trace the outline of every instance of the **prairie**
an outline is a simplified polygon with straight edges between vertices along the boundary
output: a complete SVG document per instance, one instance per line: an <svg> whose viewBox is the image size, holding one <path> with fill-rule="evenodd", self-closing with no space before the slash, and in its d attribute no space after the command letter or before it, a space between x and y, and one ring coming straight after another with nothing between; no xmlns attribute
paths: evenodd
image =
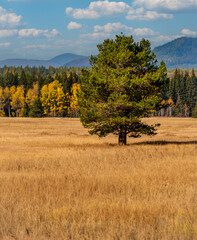
<svg viewBox="0 0 197 240"><path fill-rule="evenodd" d="M111 135L100 140L97 136L90 136L87 130L82 127L78 119L51 119L0 118L0 240L41 240L54 239L59 240L74 239L93 239L98 240L125 239L166 239L197 239L197 119L185 118L151 118L145 120L151 123L157 122L161 123L156 136L152 137L143 136L139 139L128 139L128 146L117 146L117 136Z"/></svg>

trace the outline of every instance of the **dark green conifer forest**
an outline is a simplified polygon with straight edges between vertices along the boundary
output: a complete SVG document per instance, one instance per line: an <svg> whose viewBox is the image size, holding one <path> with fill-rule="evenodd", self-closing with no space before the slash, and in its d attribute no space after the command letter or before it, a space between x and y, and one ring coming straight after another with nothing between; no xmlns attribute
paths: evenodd
<svg viewBox="0 0 197 240"><path fill-rule="evenodd" d="M31 117L58 116L62 117L71 116L80 116L75 112L79 109L71 109L74 89L76 89L76 84L80 85L81 69L79 68L73 68L62 67L58 68L50 67L48 69L44 67L24 67L26 68L18 67L6 67L0 68L0 116L14 117L18 116L25 117ZM168 71L170 80L168 86L161 92L163 100L163 104L165 107L151 114L154 116L181 117L197 117L197 75L195 70L183 70L177 69L172 72L172 70ZM63 93L59 97L56 92L54 94L55 89L61 89ZM43 89L44 86L49 86L46 94L46 87ZM52 84L55 80L57 84ZM48 112L46 108L50 108ZM45 99L47 94L47 100Z"/></svg>

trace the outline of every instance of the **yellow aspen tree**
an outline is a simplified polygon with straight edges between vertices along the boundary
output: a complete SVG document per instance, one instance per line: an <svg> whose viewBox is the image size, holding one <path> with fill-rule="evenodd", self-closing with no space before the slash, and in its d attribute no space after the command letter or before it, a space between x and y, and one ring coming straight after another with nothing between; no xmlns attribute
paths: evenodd
<svg viewBox="0 0 197 240"><path fill-rule="evenodd" d="M63 87L61 83L58 83L60 82L56 80L49 84L48 89L48 93L50 105L50 110L53 117L60 116L62 116L64 111L66 108L66 97L63 91Z"/></svg>
<svg viewBox="0 0 197 240"><path fill-rule="evenodd" d="M25 100L24 91L23 87L19 86L16 89L16 91L13 95L12 93L11 100L11 105L13 110L15 110L16 116L16 117L20 117L22 112L22 108L23 108L25 104Z"/></svg>
<svg viewBox="0 0 197 240"><path fill-rule="evenodd" d="M0 117L6 116L5 115L4 109L5 103L4 91L2 87L0 87Z"/></svg>
<svg viewBox="0 0 197 240"><path fill-rule="evenodd" d="M169 98L167 102L169 104L167 105L173 106L174 104L173 100L171 99L173 98Z"/></svg>
<svg viewBox="0 0 197 240"><path fill-rule="evenodd" d="M10 87L9 91L10 89L10 105L11 107L10 107L12 112L13 109L12 108L11 102L12 102L12 97L15 93L16 92L16 88L17 87L14 86ZM13 113L11 112L10 115L11 117Z"/></svg>
<svg viewBox="0 0 197 240"><path fill-rule="evenodd" d="M172 98L169 98L167 102L168 106L167 111L168 114L167 115L168 117L172 117L173 113L174 102L173 102Z"/></svg>
<svg viewBox="0 0 197 240"><path fill-rule="evenodd" d="M63 91L63 87L61 83L58 83L60 82L56 80L54 81L48 85L44 85L42 89L41 90L41 99L42 105L44 108L44 114L50 116L56 117L57 116L63 116L64 113L67 108L68 102L68 95L65 95Z"/></svg>
<svg viewBox="0 0 197 240"><path fill-rule="evenodd" d="M56 77L56 74L57 73L53 74L52 78L53 78L55 82Z"/></svg>
<svg viewBox="0 0 197 240"><path fill-rule="evenodd" d="M8 73L10 73L14 74L15 72L15 67L11 66L10 66L8 70Z"/></svg>
<svg viewBox="0 0 197 240"><path fill-rule="evenodd" d="M69 95L68 93L64 94L63 87L61 83L57 89L57 112L58 116L63 116L63 115L65 111L68 107L69 103Z"/></svg>
<svg viewBox="0 0 197 240"><path fill-rule="evenodd" d="M34 83L33 86L34 93L38 98L39 93L39 89L38 82Z"/></svg>
<svg viewBox="0 0 197 240"><path fill-rule="evenodd" d="M10 92L11 96L16 92L16 88L17 87L13 86L11 87L10 88Z"/></svg>
<svg viewBox="0 0 197 240"><path fill-rule="evenodd" d="M5 109L6 108L8 112L8 116L11 117L11 103L10 105L11 99L11 92L9 87L6 87L4 90L5 105Z"/></svg>
<svg viewBox="0 0 197 240"><path fill-rule="evenodd" d="M16 91L18 89L14 86L11 86L13 87L10 87L10 93L11 97Z"/></svg>
<svg viewBox="0 0 197 240"><path fill-rule="evenodd" d="M33 103L38 96L38 83L35 83L33 86L33 88L28 90L26 96L26 102L29 108L30 107L31 107Z"/></svg>
<svg viewBox="0 0 197 240"><path fill-rule="evenodd" d="M78 101L77 94L80 89L80 84L76 83L74 84L73 85L71 89L70 107L69 112L72 116L77 117L78 115L79 110Z"/></svg>
<svg viewBox="0 0 197 240"><path fill-rule="evenodd" d="M57 105L57 93L58 83L60 82L56 81L53 81L53 82L49 84L48 89L49 98L50 104L50 111L52 116L55 117L56 117Z"/></svg>
<svg viewBox="0 0 197 240"><path fill-rule="evenodd" d="M44 114L48 116L49 116L50 112L50 105L49 98L48 89L48 85L44 85L41 90L41 99L42 105L44 109Z"/></svg>

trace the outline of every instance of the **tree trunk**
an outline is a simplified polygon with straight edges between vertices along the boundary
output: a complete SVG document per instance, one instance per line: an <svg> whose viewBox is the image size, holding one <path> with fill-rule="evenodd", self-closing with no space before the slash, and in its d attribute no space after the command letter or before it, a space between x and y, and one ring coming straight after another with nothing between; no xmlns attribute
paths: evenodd
<svg viewBox="0 0 197 240"><path fill-rule="evenodd" d="M9 102L8 109L9 117L11 117L11 111L10 104Z"/></svg>
<svg viewBox="0 0 197 240"><path fill-rule="evenodd" d="M55 103L54 105L54 110L53 117L57 117L56 116Z"/></svg>
<svg viewBox="0 0 197 240"><path fill-rule="evenodd" d="M125 131L123 130L124 131L120 131L119 134L119 145L126 145L127 143L127 135Z"/></svg>

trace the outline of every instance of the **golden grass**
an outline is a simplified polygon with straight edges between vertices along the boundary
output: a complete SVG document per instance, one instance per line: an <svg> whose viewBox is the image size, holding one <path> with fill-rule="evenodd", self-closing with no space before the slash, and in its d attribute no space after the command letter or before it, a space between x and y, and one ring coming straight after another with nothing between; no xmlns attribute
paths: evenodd
<svg viewBox="0 0 197 240"><path fill-rule="evenodd" d="M143 137L139 139L129 139L128 146L117 146L117 136L110 136L101 140L95 136L89 136L87 130L82 127L78 119L16 119L0 118L0 240L41 240L54 239L58 240L75 239L124 239L197 239L197 123L195 119L177 118L153 118L145 121L152 122L160 122L161 126L158 131L158 135L154 137Z"/></svg>

